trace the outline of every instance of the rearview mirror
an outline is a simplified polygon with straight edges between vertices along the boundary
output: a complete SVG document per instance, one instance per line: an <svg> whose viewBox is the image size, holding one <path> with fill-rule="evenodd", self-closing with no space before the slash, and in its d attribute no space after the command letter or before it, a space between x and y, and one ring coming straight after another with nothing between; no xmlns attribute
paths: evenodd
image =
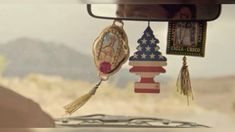
<svg viewBox="0 0 235 132"><path fill-rule="evenodd" d="M157 21L170 21L174 20L179 21L188 21L188 20L192 21L203 20L208 21L215 20L220 14L221 9L221 5L215 4L208 5L178 4L146 4L144 5L138 4L93 4L92 5L88 5L88 13L92 16L96 18L109 19L115 19L130 20Z"/></svg>

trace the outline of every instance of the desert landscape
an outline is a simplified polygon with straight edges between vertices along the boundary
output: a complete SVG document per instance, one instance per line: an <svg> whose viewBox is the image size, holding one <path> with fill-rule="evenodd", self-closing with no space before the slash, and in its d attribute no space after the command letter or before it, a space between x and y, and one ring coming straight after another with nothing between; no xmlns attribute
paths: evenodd
<svg viewBox="0 0 235 132"><path fill-rule="evenodd" d="M108 81L102 84L96 95L91 98L88 103L75 113L72 115L82 115L95 114L99 113L113 115L122 115L145 116L151 116L165 118L175 120L179 120L195 122L207 125L213 127L233 127L235 124L234 114L235 110L234 106L235 102L235 76L229 76L225 77L208 79L193 79L193 84L195 99L191 101L189 107L187 104L186 98L179 95L176 90L174 81L161 85L161 94L137 94L133 92L133 83L131 82L124 88L120 88ZM33 73L23 78L11 77L0 77L0 84L16 92L33 100L41 105L42 109L55 118L64 117L64 111L63 106L67 104L88 91L96 84L79 80L74 80L64 79L59 76L51 76L39 74L33 74Z"/></svg>

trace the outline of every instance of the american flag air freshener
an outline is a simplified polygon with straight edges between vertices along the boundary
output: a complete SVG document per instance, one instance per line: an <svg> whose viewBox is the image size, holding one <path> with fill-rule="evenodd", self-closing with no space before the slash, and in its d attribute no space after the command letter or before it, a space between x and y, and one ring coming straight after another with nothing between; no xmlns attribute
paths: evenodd
<svg viewBox="0 0 235 132"><path fill-rule="evenodd" d="M139 44L137 48L138 51L135 52L133 56L130 57L129 61L129 65L134 67L130 68L130 72L134 73L140 76L141 77L140 81L135 83L135 92L138 93L160 93L160 84L159 82L155 82L154 79L155 76L166 72L164 68L162 67L167 65L167 61L166 57L163 56L159 50L161 48L157 45L159 41L154 35L152 29L148 26L146 30L144 31L144 35L137 41Z"/></svg>

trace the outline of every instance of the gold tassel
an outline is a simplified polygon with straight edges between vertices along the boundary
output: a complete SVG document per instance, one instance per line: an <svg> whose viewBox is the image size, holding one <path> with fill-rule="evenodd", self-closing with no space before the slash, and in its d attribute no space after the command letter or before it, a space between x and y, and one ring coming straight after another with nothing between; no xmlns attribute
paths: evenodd
<svg viewBox="0 0 235 132"><path fill-rule="evenodd" d="M189 98L191 97L193 101L194 96L193 98L193 94L191 85L190 76L188 69L188 66L186 60L187 62L186 56L184 56L183 59L183 65L179 74L177 81L177 91L181 93L182 95L187 96L187 102L189 106Z"/></svg>
<svg viewBox="0 0 235 132"><path fill-rule="evenodd" d="M95 87L86 94L80 97L74 101L69 104L65 106L64 107L66 114L69 114L70 115L75 112L85 104L91 97L91 96L95 95L96 91L99 87L101 84L103 80L101 79L99 83L97 83Z"/></svg>

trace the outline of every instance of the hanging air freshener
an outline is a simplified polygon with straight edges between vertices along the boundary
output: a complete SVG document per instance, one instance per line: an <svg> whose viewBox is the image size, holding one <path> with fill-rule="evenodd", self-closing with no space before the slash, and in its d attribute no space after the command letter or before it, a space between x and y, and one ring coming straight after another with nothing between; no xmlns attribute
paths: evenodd
<svg viewBox="0 0 235 132"><path fill-rule="evenodd" d="M112 25L104 29L95 41L93 45L93 52L95 64L99 72L100 81L99 82L89 93L79 98L73 102L69 104L64 107L67 114L72 114L82 106L88 101L90 97L96 93L96 91L103 81L107 80L110 76L117 72L126 61L128 60L129 56L129 49L127 36L123 28L124 25L122 21L114 21Z"/></svg>
<svg viewBox="0 0 235 132"><path fill-rule="evenodd" d="M138 93L159 93L160 91L160 84L159 82L155 82L154 79L155 76L160 74L161 73L165 73L165 69L162 67L167 65L166 61L168 60L159 52L160 47L158 46L159 40L155 38L155 37L152 30L149 25L146 30L145 29L144 34L138 41L139 44L137 48L138 51L134 53L134 55L130 57L129 61L129 65L134 67L130 68L130 72L135 73L141 77L141 78L140 82L136 82L135 85L135 92Z"/></svg>
<svg viewBox="0 0 235 132"><path fill-rule="evenodd" d="M190 96L193 100L193 96L191 84L190 77L186 60L186 56L193 56L204 57L205 51L206 28L207 23L205 21L185 22L173 21L175 22L169 22L168 40L167 47L167 54L182 55L184 55L183 60L183 65L179 74L177 81L177 89L179 92L187 97L188 105Z"/></svg>

